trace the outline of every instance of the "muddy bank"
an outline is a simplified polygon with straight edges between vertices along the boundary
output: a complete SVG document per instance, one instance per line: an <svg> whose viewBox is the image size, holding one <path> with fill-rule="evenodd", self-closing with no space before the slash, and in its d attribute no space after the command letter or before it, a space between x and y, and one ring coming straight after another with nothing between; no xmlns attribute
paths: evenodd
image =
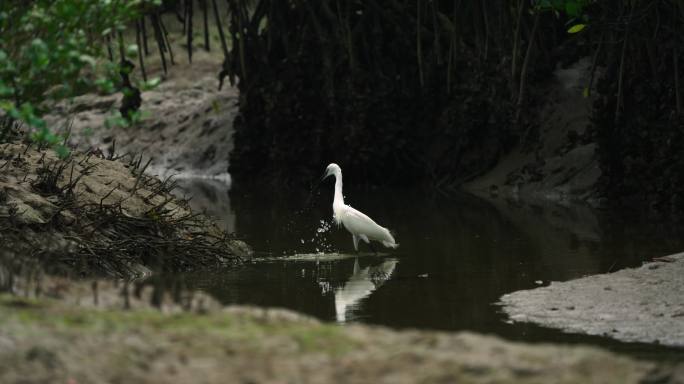
<svg viewBox="0 0 684 384"><path fill-rule="evenodd" d="M0 381L5 383L58 382L98 383L122 381L147 383L222 382L226 381L260 383L291 382L311 383L315 382L348 383L373 382L412 383L463 382L474 383L497 382L542 383L600 382L605 383L678 382L684 373L680 367L633 360L593 348L509 343L496 338L468 333L449 334L440 332L394 331L385 328L357 325L345 327L330 325L284 310L243 307L216 308L211 306L191 307L187 311L166 313L148 309L113 311L86 303L93 300L85 296L80 307L53 300L24 298L0 294ZM109 295L119 302L108 303L108 308L125 305L121 295Z"/></svg>
<svg viewBox="0 0 684 384"><path fill-rule="evenodd" d="M591 276L565 282L552 282L549 286L516 292L502 296L500 303L504 312L515 322L530 322L571 332L605 336L624 341L656 343L680 347L684 346L684 300L681 293L684 288L684 283L681 278L684 273L684 253L658 259L639 268L625 269L614 273Z"/></svg>
<svg viewBox="0 0 684 384"><path fill-rule="evenodd" d="M227 182L228 157L233 148L233 121L238 112L238 91L227 83L219 90L218 74L222 67L223 55L218 48L210 52L196 48L193 54L193 61L191 65L185 56L177 58L174 65L170 65L168 73L164 74L158 54L146 58L146 69L149 78L158 77L163 80L157 88L142 92L141 121L134 126L128 127L114 126L106 127L105 122L121 105L121 94L105 95L90 94L78 97L70 104L64 103L55 107L46 119L50 125L63 131L68 127L70 134L69 143L83 150L97 148L105 152L113 150L118 154L142 154L145 161L152 159L147 172L155 175L200 176L212 177L219 175ZM185 39L179 30L169 33L172 49L178 53L186 53ZM132 81L141 80L141 72L136 68L131 75ZM169 19L169 25L175 28L181 28L174 19ZM219 47L218 42L214 40L214 47Z"/></svg>
<svg viewBox="0 0 684 384"><path fill-rule="evenodd" d="M585 202L595 206L600 204L597 197L597 184L601 174L596 148L590 130L593 97L582 97L583 90L591 76L591 63L589 58L584 58L565 68L556 69L548 81L536 92L541 102L536 115L537 122L524 134L522 142L501 158L491 170L464 184L463 189L481 196L493 197L502 196L507 198L532 201L537 200L551 201L563 204L574 202Z"/></svg>
<svg viewBox="0 0 684 384"><path fill-rule="evenodd" d="M210 52L196 47L191 65L184 56L177 59L175 65L171 65L167 74L163 73L158 55L152 55L146 58L146 69L149 77L162 77L162 83L154 89L142 92L141 121L134 126L126 127L117 126L105 127L105 121L121 106L121 94L103 95L91 94L76 98L73 103L55 106L47 120L54 127L70 128L69 145L82 150L100 150L104 153L114 152L119 156L129 154L142 157L142 164L150 162L144 173L164 178L172 176L177 185L174 194L192 200L193 211L204 212L223 230L231 232L235 230L235 217L230 205L214 205L211 197L217 193L227 194L231 186L231 176L227 173L229 155L233 148L233 122L238 112L238 91L226 81L220 91L218 75L224 57L218 48ZM170 32L171 45L175 52L186 52L185 41L179 30ZM140 79L140 72L138 68L131 74L132 79ZM177 26L175 20L168 20L171 26ZM215 40L213 47L220 46Z"/></svg>
<svg viewBox="0 0 684 384"><path fill-rule="evenodd" d="M7 144L0 147L0 229L0 256L14 263L21 263L29 259L67 266L83 274L93 273L129 277L144 275L147 267L154 265L167 270L184 270L235 263L250 252L245 244L231 237L203 217L193 214L184 200L176 198L170 193L174 186L168 179L164 181L144 174L145 167L140 158L130 157L117 159L113 154L107 157L101 154L73 152L67 159L59 159L54 151L21 144Z"/></svg>

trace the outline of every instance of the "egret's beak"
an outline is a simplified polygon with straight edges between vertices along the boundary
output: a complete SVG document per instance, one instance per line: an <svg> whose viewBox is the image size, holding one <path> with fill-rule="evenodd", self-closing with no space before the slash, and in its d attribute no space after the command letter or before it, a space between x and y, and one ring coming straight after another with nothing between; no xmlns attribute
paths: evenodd
<svg viewBox="0 0 684 384"><path fill-rule="evenodd" d="M318 189L321 185L326 177L330 176L329 175L328 173L324 173L320 178L316 184L315 183L314 189Z"/></svg>
<svg viewBox="0 0 684 384"><path fill-rule="evenodd" d="M324 173L320 179L320 183L321 182L326 179L326 178L330 176L330 173L326 171L325 173L324 171Z"/></svg>

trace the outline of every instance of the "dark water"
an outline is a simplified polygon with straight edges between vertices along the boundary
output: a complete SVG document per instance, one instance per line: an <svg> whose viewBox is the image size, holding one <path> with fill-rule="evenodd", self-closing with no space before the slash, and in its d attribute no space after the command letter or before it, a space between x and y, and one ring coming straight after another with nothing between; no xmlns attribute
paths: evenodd
<svg viewBox="0 0 684 384"><path fill-rule="evenodd" d="M332 185L325 185L315 194L282 192L270 190L235 190L229 194L227 186L206 179L183 182L183 189L194 198L193 204L218 218L227 229L238 233L254 248L261 259L234 270L185 276L186 283L191 287L207 291L225 303L253 304L288 308L306 313L326 321L349 322L354 321L394 327L473 331L497 334L510 339L532 341L590 342L625 351L636 351L645 354L662 352L663 348L615 342L603 338L572 335L525 324L509 324L495 304L504 293L637 265L650 258L684 251L682 231L669 225L639 220L618 218L583 207L533 206L499 200L489 202L470 196L442 197L416 190L406 191L375 189L345 191L346 202L364 212L394 232L400 247L375 256L362 245L362 256L353 258L352 237L342 228L331 225ZM310 256L323 250L327 253L320 257ZM339 253L351 256L346 258L335 257Z"/></svg>

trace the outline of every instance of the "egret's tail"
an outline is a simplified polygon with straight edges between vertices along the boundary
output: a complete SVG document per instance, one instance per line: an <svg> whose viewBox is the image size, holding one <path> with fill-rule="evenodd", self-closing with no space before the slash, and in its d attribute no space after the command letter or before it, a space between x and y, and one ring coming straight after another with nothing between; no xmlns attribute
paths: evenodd
<svg viewBox="0 0 684 384"><path fill-rule="evenodd" d="M399 246L396 242L393 235L389 230L385 228L386 234L385 239L381 241L384 247L395 249Z"/></svg>

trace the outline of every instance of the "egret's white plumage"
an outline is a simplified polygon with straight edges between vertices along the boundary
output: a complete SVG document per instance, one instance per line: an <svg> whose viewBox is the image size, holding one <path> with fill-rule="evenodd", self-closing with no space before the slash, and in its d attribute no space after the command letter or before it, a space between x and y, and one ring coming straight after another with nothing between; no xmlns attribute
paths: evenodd
<svg viewBox="0 0 684 384"><path fill-rule="evenodd" d="M358 251L358 243L359 238L368 244L372 241L377 241L390 248L396 248L398 245L389 230L379 225L369 217L363 213L349 206L344 204L344 199L342 193L342 174L341 169L337 164L333 163L327 166L324 178L331 176L335 176L335 188L333 204L333 216L335 221L338 225L342 225L352 234L355 250Z"/></svg>

